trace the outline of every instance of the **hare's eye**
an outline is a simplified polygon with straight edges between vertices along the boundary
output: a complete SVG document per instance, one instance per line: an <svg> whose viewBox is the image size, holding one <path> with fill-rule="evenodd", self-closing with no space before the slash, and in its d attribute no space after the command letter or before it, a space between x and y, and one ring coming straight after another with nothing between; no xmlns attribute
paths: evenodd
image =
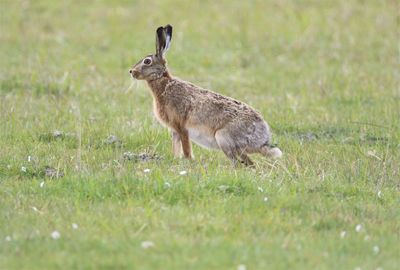
<svg viewBox="0 0 400 270"><path fill-rule="evenodd" d="M152 61L151 60L150 58L145 58L147 59L144 59L143 63L146 65L150 65Z"/></svg>

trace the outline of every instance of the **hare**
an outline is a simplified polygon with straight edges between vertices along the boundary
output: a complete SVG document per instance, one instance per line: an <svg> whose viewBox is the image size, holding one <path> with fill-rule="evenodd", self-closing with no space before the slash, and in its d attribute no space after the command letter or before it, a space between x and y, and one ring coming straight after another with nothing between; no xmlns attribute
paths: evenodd
<svg viewBox="0 0 400 270"><path fill-rule="evenodd" d="M249 166L254 164L247 154L258 153L267 156L277 158L283 154L279 148L271 146L271 133L268 125L259 113L248 105L236 100L199 87L193 84L171 76L167 68L165 54L170 47L172 36L172 25L168 25L160 27L156 30L156 53L148 56L141 60L130 69L131 76L138 80L145 80L150 88L153 97L154 113L159 122L170 129L172 133L172 149L175 157L180 157L183 151L184 158L192 159L191 141L205 148L221 150L235 165L239 162Z"/></svg>

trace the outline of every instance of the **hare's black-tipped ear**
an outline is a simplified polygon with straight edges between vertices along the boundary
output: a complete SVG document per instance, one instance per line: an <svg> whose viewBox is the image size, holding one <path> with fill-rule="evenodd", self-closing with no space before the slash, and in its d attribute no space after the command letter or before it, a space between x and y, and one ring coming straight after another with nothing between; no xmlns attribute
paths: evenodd
<svg viewBox="0 0 400 270"><path fill-rule="evenodd" d="M156 56L160 58L164 57L163 56L163 51L166 45L166 38L165 34L164 29L163 27L158 27L156 31Z"/></svg>
<svg viewBox="0 0 400 270"><path fill-rule="evenodd" d="M171 43L172 37L172 33L173 29L171 25L167 24L164 28L166 36L166 46L164 52L165 53L169 48Z"/></svg>
<svg viewBox="0 0 400 270"><path fill-rule="evenodd" d="M163 59L166 52L169 49L172 37L172 27L171 25L167 25L164 27L159 27L156 32L156 56L162 59Z"/></svg>

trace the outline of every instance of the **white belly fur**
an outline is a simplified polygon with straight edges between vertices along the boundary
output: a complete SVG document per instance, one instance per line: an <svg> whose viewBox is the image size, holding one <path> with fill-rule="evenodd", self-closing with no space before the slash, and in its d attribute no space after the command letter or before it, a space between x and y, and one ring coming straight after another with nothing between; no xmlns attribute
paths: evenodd
<svg viewBox="0 0 400 270"><path fill-rule="evenodd" d="M188 128L189 136L190 140L201 146L206 148L219 149L219 147L216 140L214 136L208 132L202 129Z"/></svg>

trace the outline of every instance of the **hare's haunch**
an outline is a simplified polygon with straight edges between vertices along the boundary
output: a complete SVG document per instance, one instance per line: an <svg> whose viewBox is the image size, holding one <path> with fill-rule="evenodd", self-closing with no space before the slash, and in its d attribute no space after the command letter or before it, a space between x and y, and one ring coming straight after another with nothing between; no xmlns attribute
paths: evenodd
<svg viewBox="0 0 400 270"><path fill-rule="evenodd" d="M276 158L281 156L282 152L276 147L271 147L271 133L268 125L259 113L248 105L236 100L202 88L190 83L171 76L167 69L165 55L170 45L172 37L172 26L168 25L164 27L159 27L156 32L156 53L145 57L129 70L133 78L140 80L146 80L153 96L154 106L154 113L158 120L172 131L172 148L175 156L181 156L182 152L186 158L192 158L191 141L203 147L222 150L225 154L235 164L239 161L247 165L253 164L247 154L258 153L263 155Z"/></svg>

